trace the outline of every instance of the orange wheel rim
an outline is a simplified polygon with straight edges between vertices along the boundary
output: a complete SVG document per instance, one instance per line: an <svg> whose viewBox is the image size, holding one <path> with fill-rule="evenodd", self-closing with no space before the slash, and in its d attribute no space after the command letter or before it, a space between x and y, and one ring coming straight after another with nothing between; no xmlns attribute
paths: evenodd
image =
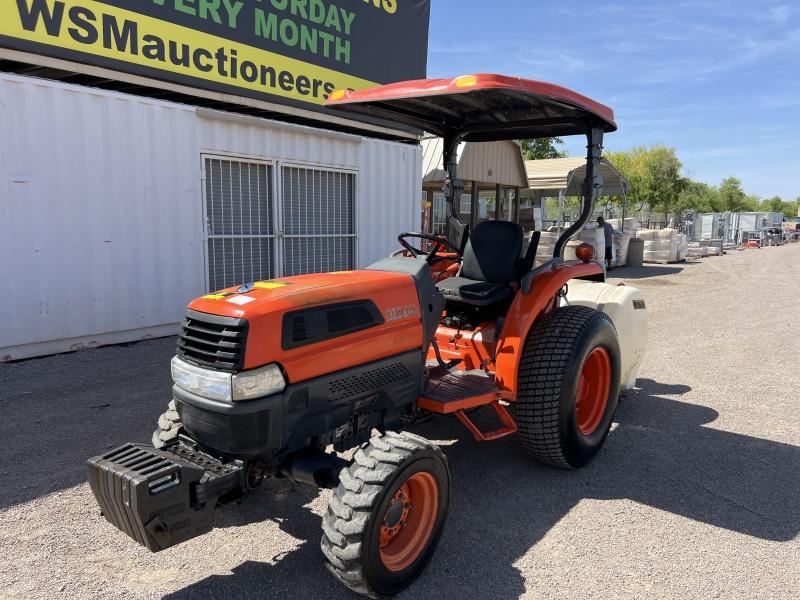
<svg viewBox="0 0 800 600"><path fill-rule="evenodd" d="M427 472L418 472L409 477L397 490L391 500L382 521L380 529L380 553L383 564L390 572L398 572L409 567L422 553L429 543L437 516L439 500L439 491L437 483L433 475Z"/></svg>
<svg viewBox="0 0 800 600"><path fill-rule="evenodd" d="M595 432L603 419L607 405L611 381L611 360L606 348L596 347L587 357L583 365L579 379L576 401L576 417L578 430L584 435L589 435Z"/></svg>

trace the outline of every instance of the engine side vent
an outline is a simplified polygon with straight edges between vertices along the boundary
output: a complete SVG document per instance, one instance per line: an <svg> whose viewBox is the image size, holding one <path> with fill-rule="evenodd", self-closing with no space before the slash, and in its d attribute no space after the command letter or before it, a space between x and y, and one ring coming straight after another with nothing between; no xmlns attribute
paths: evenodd
<svg viewBox="0 0 800 600"><path fill-rule="evenodd" d="M343 336L382 324L384 320L376 305L370 300L359 300L320 306L291 312L284 315L282 329L282 349L287 350Z"/></svg>
<svg viewBox="0 0 800 600"><path fill-rule="evenodd" d="M379 391L385 387L411 378L411 374L403 363L397 362L347 377L331 380L329 384L329 396L332 401L340 401L355 398Z"/></svg>
<svg viewBox="0 0 800 600"><path fill-rule="evenodd" d="M178 342L178 356L198 365L223 371L234 372L242 369L244 362L245 347L247 331L247 320L215 315L188 310L181 326Z"/></svg>
<svg viewBox="0 0 800 600"><path fill-rule="evenodd" d="M312 329L305 315L300 315L293 318L291 322L291 338L294 343L301 344L309 340L312 340L314 336L311 330Z"/></svg>

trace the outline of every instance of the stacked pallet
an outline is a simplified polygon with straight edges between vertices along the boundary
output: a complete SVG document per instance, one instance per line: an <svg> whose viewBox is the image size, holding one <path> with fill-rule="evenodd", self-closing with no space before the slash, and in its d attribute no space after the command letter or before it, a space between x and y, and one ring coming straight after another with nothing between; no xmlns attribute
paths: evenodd
<svg viewBox="0 0 800 600"><path fill-rule="evenodd" d="M603 229L591 225L584 228L566 247L564 257L568 260L576 260L574 249L581 243L589 243L595 248L595 259L603 263L605 256L605 238ZM542 265L553 256L555 245L559 236L556 231L542 231L535 262L535 267ZM626 262L631 235L628 231L623 233L615 232L613 236L612 266L624 266ZM525 238L523 254L530 240L531 234L527 233Z"/></svg>
<svg viewBox="0 0 800 600"><path fill-rule="evenodd" d="M699 241L700 246L705 246L709 247L709 255L716 256L722 255L724 253L723 248L723 239L704 239Z"/></svg>
<svg viewBox="0 0 800 600"><path fill-rule="evenodd" d="M564 256L565 260L578 260L576 251L579 246L585 242L578 239L574 239L567 242L564 252ZM596 256L595 258L599 260Z"/></svg>
<svg viewBox="0 0 800 600"><path fill-rule="evenodd" d="M581 242L589 243L594 247L596 259L602 262L605 258L605 237L603 229L593 224L588 224L578 235L577 239Z"/></svg>
<svg viewBox="0 0 800 600"><path fill-rule="evenodd" d="M688 248L689 244L687 235L682 233L678 234L678 238L677 261L684 261L687 257Z"/></svg>
<svg viewBox="0 0 800 600"><path fill-rule="evenodd" d="M642 228L638 219L634 217L631 218L625 218L624 221L620 219L608 219L606 222L610 224L616 232L622 230L629 233L635 233ZM624 224L624 228L620 226Z"/></svg>
<svg viewBox="0 0 800 600"><path fill-rule="evenodd" d="M703 258L708 256L708 247L702 247L698 246L691 246L687 248L686 255L688 257Z"/></svg>
<svg viewBox="0 0 800 600"><path fill-rule="evenodd" d="M535 267L540 266L552 258L555 249L555 245L558 238L558 234L553 232L542 232L537 250L535 262ZM530 238L530 234L526 234L526 240L529 244ZM527 242L523 251L524 252L527 248Z"/></svg>
<svg viewBox="0 0 800 600"><path fill-rule="evenodd" d="M614 254L613 266L618 267L625 266L627 262L628 251L631 237L637 237L637 233L641 228L639 220L635 217L621 219L608 219L606 222L612 226L614 230L613 238Z"/></svg>
<svg viewBox="0 0 800 600"><path fill-rule="evenodd" d="M613 237L614 255L613 266L618 267L625 266L627 263L628 250L632 233L627 232L614 232Z"/></svg>
<svg viewBox="0 0 800 600"><path fill-rule="evenodd" d="M661 263L674 262L678 260L678 251L679 243L677 230L669 228L658 230L641 230L637 232L637 237L644 240L644 262L657 263Z"/></svg>
<svg viewBox="0 0 800 600"><path fill-rule="evenodd" d="M605 243L603 230L595 227L587 227L578 234L577 237L569 241L565 247L564 256L565 260L577 260L576 250L578 246L584 243L588 243L594 247L596 260L603 262L605 255ZM536 266L540 265L548 258L552 256L557 238L557 235L552 233L543 233L540 243L540 249L537 253L537 257ZM542 249L544 243L546 250Z"/></svg>

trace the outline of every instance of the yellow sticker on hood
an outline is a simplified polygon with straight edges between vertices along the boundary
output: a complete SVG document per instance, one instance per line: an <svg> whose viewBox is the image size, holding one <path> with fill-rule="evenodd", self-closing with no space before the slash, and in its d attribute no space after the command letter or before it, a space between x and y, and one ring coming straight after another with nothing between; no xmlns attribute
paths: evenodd
<svg viewBox="0 0 800 600"><path fill-rule="evenodd" d="M289 285L289 283L284 282L264 281L254 282L253 286L258 289L266 289L268 290L281 288Z"/></svg>

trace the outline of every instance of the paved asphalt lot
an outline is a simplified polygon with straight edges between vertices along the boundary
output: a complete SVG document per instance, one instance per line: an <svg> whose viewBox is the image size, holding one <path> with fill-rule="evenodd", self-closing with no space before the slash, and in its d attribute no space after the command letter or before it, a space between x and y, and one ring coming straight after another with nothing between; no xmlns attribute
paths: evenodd
<svg viewBox="0 0 800 600"><path fill-rule="evenodd" d="M800 574L800 244L707 258L703 262L616 270L612 275L645 291L651 316L650 349L636 390L621 403L616 426L598 459L580 472L560 472L541 466L525 456L514 438L478 446L457 422L436 418L418 426L415 431L440 442L449 458L454 484L450 516L434 561L402 598L772 598L798 597ZM126 441L147 441L157 417L169 399L169 364L174 338L0 365L0 483L0 598L223 598L354 598L324 570L319 549L320 521L329 493L274 480L241 505L220 511L215 532L153 556L102 520L85 481L85 458Z"/></svg>

